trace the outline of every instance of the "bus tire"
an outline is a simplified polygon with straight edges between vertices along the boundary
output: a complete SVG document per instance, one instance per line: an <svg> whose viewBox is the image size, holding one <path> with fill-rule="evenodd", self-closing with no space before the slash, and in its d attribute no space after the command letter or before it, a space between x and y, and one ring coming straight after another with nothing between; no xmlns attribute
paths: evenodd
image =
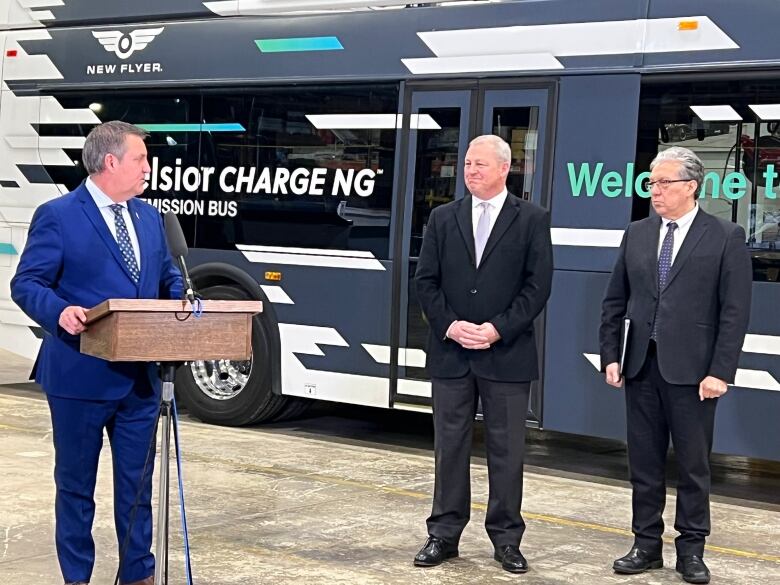
<svg viewBox="0 0 780 585"><path fill-rule="evenodd" d="M252 360L248 362L196 362L184 364L177 371L175 388L177 395L193 416L207 423L230 426L240 426L271 420L278 415L287 402L286 397L275 395L272 391L272 368L279 358L271 352L271 336L270 325L261 315L254 316L252 330ZM239 287L227 285L216 285L199 291L205 300L248 300L250 296Z"/></svg>
<svg viewBox="0 0 780 585"><path fill-rule="evenodd" d="M301 417L308 409L312 402L311 400L303 398L293 397L286 397L286 403L273 419L274 422L284 421Z"/></svg>

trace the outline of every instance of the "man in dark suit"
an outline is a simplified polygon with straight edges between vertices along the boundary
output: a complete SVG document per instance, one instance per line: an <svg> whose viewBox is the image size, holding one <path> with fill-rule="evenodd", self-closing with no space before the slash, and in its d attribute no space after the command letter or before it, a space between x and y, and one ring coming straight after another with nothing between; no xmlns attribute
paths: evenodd
<svg viewBox="0 0 780 585"><path fill-rule="evenodd" d="M123 584L151 585L154 579L154 558L150 551L152 536L151 484L155 425L159 404L159 385L155 367L146 363L112 363L79 353L79 335L85 330L86 310L109 298L180 298L182 279L167 250L160 214L155 208L133 197L143 192L149 168L143 130L122 122L108 122L93 129L85 140L82 162L90 175L75 191L39 206L34 215L23 254L11 285L13 301L45 331L34 374L46 393L51 413L55 451L56 515L56 547L65 583L89 583L96 553L91 532L95 509L94 492L104 429L110 441L113 456L114 514L120 551L120 579Z"/></svg>
<svg viewBox="0 0 780 585"><path fill-rule="evenodd" d="M427 519L428 539L413 561L418 566L434 566L458 554L458 540L470 517L470 453L478 396L482 400L490 492L485 524L495 550L494 558L509 572L526 573L528 564L518 548L525 528L521 513L525 427L531 381L538 378L533 322L549 298L552 275L552 252L548 212L507 192L506 181L511 159L510 147L498 136L486 135L472 140L465 159L465 180L471 195L432 210L426 230L416 274L418 297L430 327L427 367L432 379L436 472L432 515Z"/></svg>
<svg viewBox="0 0 780 585"><path fill-rule="evenodd" d="M674 147L660 153L651 164L649 187L656 215L630 224L624 235L616 264L603 301L600 340L601 363L608 383L619 388L626 379L628 457L633 494L633 546L629 553L613 563L616 573L634 574L662 567L663 510L665 505L665 466L670 434L678 465L676 529L677 570L688 583L708 583L711 575L703 560L705 539L710 533L709 499L710 479L709 461L717 400L734 380L750 312L752 269L742 227L703 212L695 201L705 173L700 159L687 148ZM623 317L631 319L622 376L619 365Z"/></svg>

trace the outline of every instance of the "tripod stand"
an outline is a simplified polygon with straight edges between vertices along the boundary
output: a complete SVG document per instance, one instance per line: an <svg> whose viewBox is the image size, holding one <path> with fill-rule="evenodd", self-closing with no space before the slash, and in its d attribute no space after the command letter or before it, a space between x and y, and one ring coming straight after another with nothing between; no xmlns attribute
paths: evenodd
<svg viewBox="0 0 780 585"><path fill-rule="evenodd" d="M174 384L176 364L171 362L163 362L161 366L162 393L159 418L161 422L162 435L161 439L160 458L158 513L156 525L156 555L155 584L160 585L167 585L168 581L169 513L169 499L170 477L169 473L170 443L171 429L173 429L174 445L176 452L177 470L182 528L185 550L185 564L188 584L192 584L192 577L186 516L178 435L178 421L175 404L174 393Z"/></svg>

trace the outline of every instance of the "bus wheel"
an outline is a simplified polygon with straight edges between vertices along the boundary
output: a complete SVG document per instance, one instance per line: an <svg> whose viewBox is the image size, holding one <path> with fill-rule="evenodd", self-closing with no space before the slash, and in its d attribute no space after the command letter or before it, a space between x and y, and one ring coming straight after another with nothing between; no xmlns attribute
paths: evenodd
<svg viewBox="0 0 780 585"><path fill-rule="evenodd" d="M274 395L272 391L272 360L279 358L272 355L270 325L259 314L253 319L252 334L252 357L245 361L221 360L198 361L186 363L178 369L176 377L176 393L192 415L207 423L232 426L238 426L272 420L286 404L286 397ZM227 285L219 285L200 290L204 299L221 300L248 300L248 295L240 288Z"/></svg>

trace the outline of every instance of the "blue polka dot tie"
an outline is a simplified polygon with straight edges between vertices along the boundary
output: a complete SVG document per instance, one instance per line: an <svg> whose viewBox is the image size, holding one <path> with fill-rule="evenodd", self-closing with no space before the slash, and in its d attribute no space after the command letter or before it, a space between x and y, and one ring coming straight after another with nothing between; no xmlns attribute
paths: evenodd
<svg viewBox="0 0 780 585"><path fill-rule="evenodd" d="M120 249L123 258L135 284L139 281L140 274L134 251L127 227L122 212L125 207L120 204L112 204L110 207L114 214L116 231L116 239Z"/></svg>
<svg viewBox="0 0 780 585"><path fill-rule="evenodd" d="M670 222L667 226L667 232L664 238L658 260L658 300L656 307L654 320L651 338L655 340L657 337L658 323L657 314L661 295L667 283L672 262L672 258L674 243L674 231L679 226L674 222Z"/></svg>

